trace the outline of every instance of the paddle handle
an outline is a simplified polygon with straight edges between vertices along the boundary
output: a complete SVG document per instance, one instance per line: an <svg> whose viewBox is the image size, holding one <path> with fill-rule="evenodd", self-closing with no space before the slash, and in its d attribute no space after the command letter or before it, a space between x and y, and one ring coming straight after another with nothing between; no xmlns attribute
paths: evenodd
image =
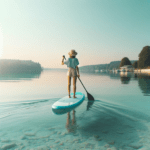
<svg viewBox="0 0 150 150"><path fill-rule="evenodd" d="M85 87L79 77L78 78L79 80L86 91L88 93Z"/></svg>
<svg viewBox="0 0 150 150"><path fill-rule="evenodd" d="M63 55L63 56L66 61L65 55Z"/></svg>

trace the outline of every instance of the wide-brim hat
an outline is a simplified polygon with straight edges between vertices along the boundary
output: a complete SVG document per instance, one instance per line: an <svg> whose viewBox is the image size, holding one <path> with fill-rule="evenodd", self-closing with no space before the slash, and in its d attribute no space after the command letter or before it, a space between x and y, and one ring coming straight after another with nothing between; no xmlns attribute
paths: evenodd
<svg viewBox="0 0 150 150"><path fill-rule="evenodd" d="M75 50L71 50L68 54L71 56L76 56L78 54Z"/></svg>

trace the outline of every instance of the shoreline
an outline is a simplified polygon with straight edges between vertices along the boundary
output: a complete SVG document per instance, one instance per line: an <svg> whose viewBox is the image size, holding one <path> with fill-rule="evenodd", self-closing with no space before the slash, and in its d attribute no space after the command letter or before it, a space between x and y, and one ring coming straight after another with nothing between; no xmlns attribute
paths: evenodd
<svg viewBox="0 0 150 150"><path fill-rule="evenodd" d="M134 73L150 73L150 69L136 69L138 70L134 70Z"/></svg>

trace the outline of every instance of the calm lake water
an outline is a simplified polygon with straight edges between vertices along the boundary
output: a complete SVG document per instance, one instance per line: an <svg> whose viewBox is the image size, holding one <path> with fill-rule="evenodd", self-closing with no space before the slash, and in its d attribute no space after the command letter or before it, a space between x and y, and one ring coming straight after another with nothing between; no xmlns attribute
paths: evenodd
<svg viewBox="0 0 150 150"><path fill-rule="evenodd" d="M86 97L82 104L73 111L62 115L57 115L52 112L52 104L61 98L67 95L67 71L48 70L50 71L44 71L40 74L8 75L0 75L0 150L8 150L6 149L18 150L37 149L42 150L51 149L55 150L72 149L89 149L112 150L136 150L134 149L146 150L150 150L150 81L150 77L135 75L130 73L118 74L96 73L81 73L81 79L90 94L94 95L95 101L93 102L89 102ZM78 79L77 84L77 91L86 93Z"/></svg>

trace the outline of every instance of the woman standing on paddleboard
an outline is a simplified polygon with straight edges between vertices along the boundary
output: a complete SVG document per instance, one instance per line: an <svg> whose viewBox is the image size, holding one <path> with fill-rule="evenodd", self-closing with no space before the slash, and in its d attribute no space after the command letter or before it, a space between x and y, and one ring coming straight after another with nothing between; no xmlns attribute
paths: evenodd
<svg viewBox="0 0 150 150"><path fill-rule="evenodd" d="M71 76L73 79L73 94L74 92L73 98L76 98L75 94L76 92L76 84L77 76L80 77L79 72L79 67L78 69L79 62L77 58L76 59L77 52L75 50L71 50L68 54L69 54L70 58L69 57L67 61L64 61L65 57L63 55L62 64L62 65L66 64L68 68L69 68L67 73L68 79L68 94L70 99L70 92L71 80Z"/></svg>

